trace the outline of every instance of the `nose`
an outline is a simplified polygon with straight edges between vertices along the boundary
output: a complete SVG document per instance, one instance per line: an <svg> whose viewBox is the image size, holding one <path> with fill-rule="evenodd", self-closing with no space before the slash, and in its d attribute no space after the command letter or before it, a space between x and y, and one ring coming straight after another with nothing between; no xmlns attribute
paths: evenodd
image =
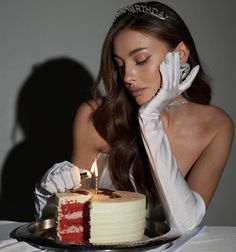
<svg viewBox="0 0 236 252"><path fill-rule="evenodd" d="M126 85L130 86L135 83L136 78L134 70L131 67L127 66L126 66L123 73L123 80L125 84Z"/></svg>

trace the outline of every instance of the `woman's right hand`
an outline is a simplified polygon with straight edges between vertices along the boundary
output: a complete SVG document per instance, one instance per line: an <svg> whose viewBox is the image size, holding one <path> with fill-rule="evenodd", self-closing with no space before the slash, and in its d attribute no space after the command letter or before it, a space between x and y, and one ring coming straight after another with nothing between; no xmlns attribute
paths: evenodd
<svg viewBox="0 0 236 252"><path fill-rule="evenodd" d="M54 194L60 192L64 192L70 189L76 189L81 187L81 174L85 174L89 177L91 177L91 173L87 170L83 169L80 169L68 161L63 161L65 162L57 163L51 167L43 177L40 182L35 188L35 202L36 218L39 219L42 217L42 213L47 203L47 200Z"/></svg>

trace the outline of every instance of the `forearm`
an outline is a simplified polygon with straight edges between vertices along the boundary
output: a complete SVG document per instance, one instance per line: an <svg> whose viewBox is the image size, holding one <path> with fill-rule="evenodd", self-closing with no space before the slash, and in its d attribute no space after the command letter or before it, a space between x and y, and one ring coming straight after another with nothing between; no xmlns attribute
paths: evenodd
<svg viewBox="0 0 236 252"><path fill-rule="evenodd" d="M149 160L155 184L169 224L172 227L178 229L178 231L182 233L195 227L201 222L205 212L205 205L203 200L199 194L191 190L179 170L175 159L172 154L170 145L167 137L164 131L162 122L159 113L148 115L144 113L139 113L139 119L140 127L143 141Z"/></svg>

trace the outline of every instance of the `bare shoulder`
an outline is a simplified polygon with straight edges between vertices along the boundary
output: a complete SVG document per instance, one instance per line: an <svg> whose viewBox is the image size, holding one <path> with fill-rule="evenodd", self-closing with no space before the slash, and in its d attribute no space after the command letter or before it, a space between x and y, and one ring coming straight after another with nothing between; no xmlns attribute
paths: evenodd
<svg viewBox="0 0 236 252"><path fill-rule="evenodd" d="M76 119L82 117L80 116L85 117L90 117L93 112L98 108L99 104L99 102L95 102L94 100L88 100L88 101L81 104L77 111L76 118Z"/></svg>
<svg viewBox="0 0 236 252"><path fill-rule="evenodd" d="M99 105L99 103L94 101L95 100L88 100L88 101L80 105L80 106L77 111L74 122L74 128L75 130L82 129L85 127L85 129L90 130L95 130L93 123L92 117L94 112L95 112Z"/></svg>
<svg viewBox="0 0 236 252"><path fill-rule="evenodd" d="M216 106L214 106L210 105L212 106L207 106L207 108L205 112L208 117L209 123L212 127L214 130L216 134L221 133L228 133L229 135L233 135L234 129L234 124L232 119L231 118L223 109Z"/></svg>
<svg viewBox="0 0 236 252"><path fill-rule="evenodd" d="M212 105L208 105L192 104L192 108L193 108L192 112L194 112L193 114L201 125L205 125L204 129L210 130L207 133L211 132L212 136L220 133L221 135L222 133L226 134L233 136L234 129L234 125L233 121L229 115L221 108Z"/></svg>

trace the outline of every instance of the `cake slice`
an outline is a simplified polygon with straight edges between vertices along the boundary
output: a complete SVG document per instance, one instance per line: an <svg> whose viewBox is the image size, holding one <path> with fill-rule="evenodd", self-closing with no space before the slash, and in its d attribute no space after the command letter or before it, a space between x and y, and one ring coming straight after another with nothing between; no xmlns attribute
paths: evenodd
<svg viewBox="0 0 236 252"><path fill-rule="evenodd" d="M90 228L89 224L90 218L89 212L90 208L90 200L93 196L89 192L83 191L79 193L64 192L66 193L58 193L57 196L58 213L57 214L57 234L58 238L62 241L69 242L77 242L75 243L84 242L88 242L90 235Z"/></svg>

